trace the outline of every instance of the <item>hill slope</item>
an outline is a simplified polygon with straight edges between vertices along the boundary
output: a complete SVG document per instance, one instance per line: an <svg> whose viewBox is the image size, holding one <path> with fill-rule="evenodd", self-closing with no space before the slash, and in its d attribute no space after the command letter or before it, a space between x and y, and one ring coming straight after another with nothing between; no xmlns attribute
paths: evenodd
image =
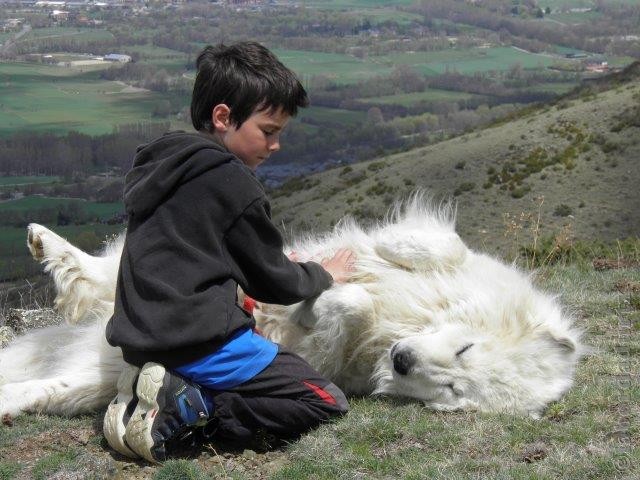
<svg viewBox="0 0 640 480"><path fill-rule="evenodd" d="M523 112L518 118L430 146L294 180L273 193L274 220L288 231L325 230L343 216L349 214L366 221L382 217L394 200L405 196L418 187L425 189L437 197L455 196L458 204L458 229L469 244L505 252L518 234L518 243L522 243L535 223L540 205L540 235L554 235L562 231L580 239L612 240L636 235L640 230L640 167L640 76L637 62L622 75L587 86L562 98L554 104Z"/></svg>

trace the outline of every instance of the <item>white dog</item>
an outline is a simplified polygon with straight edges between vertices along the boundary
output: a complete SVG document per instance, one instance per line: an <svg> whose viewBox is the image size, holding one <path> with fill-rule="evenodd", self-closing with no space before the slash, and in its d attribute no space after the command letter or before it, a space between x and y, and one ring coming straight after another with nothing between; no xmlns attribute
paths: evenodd
<svg viewBox="0 0 640 480"><path fill-rule="evenodd" d="M261 304L254 313L264 335L296 352L348 394L384 394L415 398L438 410L470 409L491 412L507 412L538 416L549 402L559 399L571 385L576 364L584 349L570 316L563 312L556 298L536 289L527 275L488 256L469 250L455 232L451 206L435 208L419 194L391 214L387 221L367 230L346 219L327 235L306 238L291 246L299 261L319 260L346 246L357 254L357 270L348 284L335 285L316 298L289 307ZM103 328L112 311L116 276L122 240L114 240L99 258L85 254L43 226L30 224L27 243L34 257L42 261L55 282L57 290L56 306L70 324L29 332L0 353L0 415L39 411L70 415L105 407L116 393L116 380L125 365L118 349L107 345Z"/></svg>

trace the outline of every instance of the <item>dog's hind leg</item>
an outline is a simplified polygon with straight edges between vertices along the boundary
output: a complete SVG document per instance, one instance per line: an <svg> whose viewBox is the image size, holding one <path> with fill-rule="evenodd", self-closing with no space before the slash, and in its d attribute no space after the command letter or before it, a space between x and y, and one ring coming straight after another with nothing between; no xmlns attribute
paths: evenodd
<svg viewBox="0 0 640 480"><path fill-rule="evenodd" d="M441 229L430 230L424 229L398 229L391 226L381 230L377 236L374 250L381 258L410 270L432 271L430 270L450 271L460 266L466 258L468 250L466 246L454 231Z"/></svg>
<svg viewBox="0 0 640 480"><path fill-rule="evenodd" d="M104 257L98 257L90 255L75 247L67 241L45 227L37 224L30 224L28 230L27 245L33 257L45 265L45 272L50 273L55 283L57 294L55 301L56 308L69 322L74 323L84 317L87 312L91 311L103 317L108 315L114 299L115 285L115 272L117 272L117 259L112 255Z"/></svg>

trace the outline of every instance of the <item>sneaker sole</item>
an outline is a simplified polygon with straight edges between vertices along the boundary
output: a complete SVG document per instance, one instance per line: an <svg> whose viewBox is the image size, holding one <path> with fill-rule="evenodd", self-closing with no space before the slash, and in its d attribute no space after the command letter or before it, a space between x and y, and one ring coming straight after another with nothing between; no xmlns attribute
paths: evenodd
<svg viewBox="0 0 640 480"><path fill-rule="evenodd" d="M136 390L138 398L138 403L127 426L125 434L126 441L130 448L140 456L153 463L157 463L164 460L164 458L156 458L152 452L155 445L151 434L156 413L160 410L160 406L157 401L158 392L162 389L165 373L165 369L162 365L150 362L145 364L139 375Z"/></svg>
<svg viewBox="0 0 640 480"><path fill-rule="evenodd" d="M132 451L128 446L125 440L126 428L126 424L124 419L128 404L133 400L133 385L140 370L139 368L129 365L123 371L118 379L117 385L118 393L116 398L109 404L104 418L103 427L103 432L110 446L122 455L132 458L139 458L139 455Z"/></svg>

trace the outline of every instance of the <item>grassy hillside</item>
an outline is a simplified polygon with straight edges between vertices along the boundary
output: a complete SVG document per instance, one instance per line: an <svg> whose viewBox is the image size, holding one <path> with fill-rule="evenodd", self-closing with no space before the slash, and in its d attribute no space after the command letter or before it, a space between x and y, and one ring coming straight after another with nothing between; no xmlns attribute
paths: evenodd
<svg viewBox="0 0 640 480"><path fill-rule="evenodd" d="M514 245L532 241L534 228L538 237L562 234L572 238L608 241L637 235L640 230L640 167L640 78L632 69L614 81L602 82L565 96L554 104L524 111L516 118L430 146L328 171L301 179L294 179L273 194L274 219L288 231L325 230L346 214L366 221L381 218L393 202L418 188L425 189L438 198L454 197L458 205L458 228L464 239L474 246L506 253Z"/></svg>

